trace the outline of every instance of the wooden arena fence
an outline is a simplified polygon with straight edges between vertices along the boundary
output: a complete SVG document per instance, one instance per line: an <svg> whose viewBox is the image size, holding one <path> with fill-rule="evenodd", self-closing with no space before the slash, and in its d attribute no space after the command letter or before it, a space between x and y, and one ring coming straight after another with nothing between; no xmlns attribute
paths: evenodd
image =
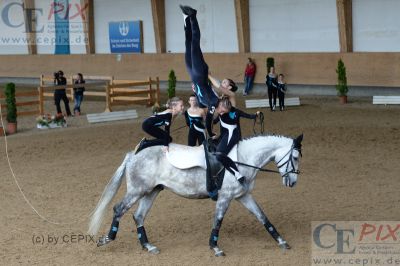
<svg viewBox="0 0 400 266"><path fill-rule="evenodd" d="M16 100L17 112L17 116L38 115L40 114L38 97L39 95L38 91L28 91L24 92L16 92ZM2 93L0 93L1 112L4 117L8 114L6 112L7 110L7 106L5 103L5 95Z"/></svg>
<svg viewBox="0 0 400 266"><path fill-rule="evenodd" d="M117 80L113 77L105 76L85 76L85 81L93 81L83 84L74 84L74 79L71 77L67 79L67 85L54 85L54 78L41 75L40 80L40 86L38 87L39 101L39 111L42 115L44 112L44 105L45 97L53 97L54 90L59 89L67 89L67 96L72 102L73 98L73 91L74 87L85 87L85 96L89 96L104 97L106 105L104 111L108 112L112 111L112 106L123 105L128 105L137 103L141 104L145 104L149 106L159 102L159 80L158 76L154 81L150 76L147 80L138 81L132 80Z"/></svg>

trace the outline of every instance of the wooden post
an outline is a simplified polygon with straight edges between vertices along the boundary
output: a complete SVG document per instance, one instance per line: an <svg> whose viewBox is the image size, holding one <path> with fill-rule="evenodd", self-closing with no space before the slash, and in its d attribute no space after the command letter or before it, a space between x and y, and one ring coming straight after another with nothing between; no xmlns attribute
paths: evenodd
<svg viewBox="0 0 400 266"><path fill-rule="evenodd" d="M39 105L39 114L42 115L44 114L44 103L43 90L42 86L39 86L38 89Z"/></svg>
<svg viewBox="0 0 400 266"><path fill-rule="evenodd" d="M38 9L35 8L35 1L33 0L24 0L23 3L24 17L25 27L26 37L28 41L28 53L31 55L36 55L37 53L36 36L37 14Z"/></svg>
<svg viewBox="0 0 400 266"><path fill-rule="evenodd" d="M353 50L353 36L352 31L353 33L352 18L352 0L336 0L337 11L338 23L339 36L340 48L340 52L352 52Z"/></svg>
<svg viewBox="0 0 400 266"><path fill-rule="evenodd" d="M246 53L250 52L250 35L249 12L249 0L234 0L236 18L237 26L236 24L237 30L237 35L239 48L239 52L242 53Z"/></svg>
<svg viewBox="0 0 400 266"><path fill-rule="evenodd" d="M148 87L149 92L148 95L149 101L148 99L148 104L150 107L153 103L152 94L153 94L152 89L152 81L150 76L148 79L149 84Z"/></svg>
<svg viewBox="0 0 400 266"><path fill-rule="evenodd" d="M74 101L74 81L73 76L71 76L70 81L71 81L71 85L72 85L70 89L70 97L71 101Z"/></svg>
<svg viewBox="0 0 400 266"><path fill-rule="evenodd" d="M159 83L159 77L156 77L156 104L159 105L159 96L160 92Z"/></svg>
<svg viewBox="0 0 400 266"><path fill-rule="evenodd" d="M40 77L40 86L44 86L44 76L43 73Z"/></svg>
<svg viewBox="0 0 400 266"><path fill-rule="evenodd" d="M80 2L81 6L80 9L84 11L82 15L82 20L84 28L84 37L86 44L86 54L94 54L95 52L95 47L94 20L94 0L81 0Z"/></svg>
<svg viewBox="0 0 400 266"><path fill-rule="evenodd" d="M153 27L155 36L156 50L157 53L165 53L166 51L166 37L165 16L165 0L151 0L152 13L153 21Z"/></svg>
<svg viewBox="0 0 400 266"><path fill-rule="evenodd" d="M110 112L112 111L111 106L111 94L110 81L106 81L106 107L105 112Z"/></svg>

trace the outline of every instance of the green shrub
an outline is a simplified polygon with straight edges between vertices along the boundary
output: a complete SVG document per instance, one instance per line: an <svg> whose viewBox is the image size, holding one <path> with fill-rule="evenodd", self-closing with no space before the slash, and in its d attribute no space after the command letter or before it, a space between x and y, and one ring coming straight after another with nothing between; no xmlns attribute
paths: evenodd
<svg viewBox="0 0 400 266"><path fill-rule="evenodd" d="M336 72L338 77L338 82L336 86L336 89L339 96L346 96L348 92L347 79L346 72L346 68L342 59L339 59L338 62Z"/></svg>
<svg viewBox="0 0 400 266"><path fill-rule="evenodd" d="M6 86L5 90L5 94L7 107L7 118L6 118L9 123L16 123L17 121L17 111L16 107L15 88L15 84L13 83L8 83Z"/></svg>
<svg viewBox="0 0 400 266"><path fill-rule="evenodd" d="M270 71L270 68L273 67L275 67L274 62L274 58L272 57L268 57L266 60L267 73L271 72Z"/></svg>
<svg viewBox="0 0 400 266"><path fill-rule="evenodd" d="M168 91L167 89L168 98L171 99L173 97L175 97L176 79L176 77L174 71L174 70L171 70L169 74L168 83Z"/></svg>

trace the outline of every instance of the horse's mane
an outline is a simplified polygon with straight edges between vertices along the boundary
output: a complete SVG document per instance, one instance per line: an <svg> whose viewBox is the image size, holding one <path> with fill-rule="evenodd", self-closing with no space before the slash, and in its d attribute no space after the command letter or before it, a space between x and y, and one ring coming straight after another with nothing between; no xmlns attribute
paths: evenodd
<svg viewBox="0 0 400 266"><path fill-rule="evenodd" d="M278 134L272 133L266 133L264 134L257 134L241 139L241 141L251 140L251 139L259 137L272 137L283 138L292 139L293 141L293 138L291 137Z"/></svg>
<svg viewBox="0 0 400 266"><path fill-rule="evenodd" d="M261 139L264 138L269 138L268 144L270 148L276 147L274 148L280 147L283 145L292 145L294 139L286 136L275 134L268 133L266 134L259 134L244 138L238 143L240 148L246 150L246 152L251 152L262 143L266 143Z"/></svg>

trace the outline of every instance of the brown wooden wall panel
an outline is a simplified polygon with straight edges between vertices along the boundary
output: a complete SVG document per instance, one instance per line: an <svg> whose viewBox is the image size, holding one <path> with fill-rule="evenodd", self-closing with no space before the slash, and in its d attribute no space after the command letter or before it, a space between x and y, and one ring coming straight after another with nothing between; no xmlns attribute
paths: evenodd
<svg viewBox="0 0 400 266"><path fill-rule="evenodd" d="M256 83L264 83L266 71L266 58L271 56L275 58L275 65L278 73L284 73L289 84L332 85L336 83L336 70L337 61L341 56L346 66L349 85L378 86L385 86L400 87L400 53L267 53L211 53L204 56L209 66L211 74L218 78L229 77L238 82L242 82L245 65L249 56L255 59L257 66ZM188 81L189 77L186 71L183 54L123 54L120 62L115 55L109 54L96 54L92 55L0 55L0 77L38 77L42 74L49 75L61 68L67 76L81 71L85 75L113 75L119 79L135 79L140 80L157 76L162 80L167 80L170 69L175 71L178 81Z"/></svg>

